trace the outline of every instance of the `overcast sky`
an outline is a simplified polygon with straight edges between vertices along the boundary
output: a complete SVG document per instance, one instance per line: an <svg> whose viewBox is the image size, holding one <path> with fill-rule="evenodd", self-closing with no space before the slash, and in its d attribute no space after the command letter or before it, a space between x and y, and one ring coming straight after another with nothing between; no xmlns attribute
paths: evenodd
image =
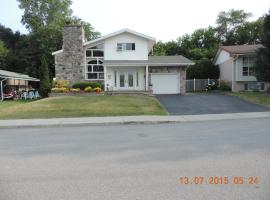
<svg viewBox="0 0 270 200"><path fill-rule="evenodd" d="M243 9L247 12L253 13L253 17L249 20L253 20L268 12L270 6L270 2L266 0L203 0L205 1L198 0L73 0L72 8L73 14L92 24L95 29L104 35L124 28L128 28L148 35L154 37L158 40L167 41L174 39L187 33L191 33L198 28L207 28L209 25L214 26L217 15L221 11L227 11L230 9ZM27 33L27 31L20 22L23 11L18 8L18 4L16 0L0 0L0 23L14 30L18 30L23 33Z"/></svg>

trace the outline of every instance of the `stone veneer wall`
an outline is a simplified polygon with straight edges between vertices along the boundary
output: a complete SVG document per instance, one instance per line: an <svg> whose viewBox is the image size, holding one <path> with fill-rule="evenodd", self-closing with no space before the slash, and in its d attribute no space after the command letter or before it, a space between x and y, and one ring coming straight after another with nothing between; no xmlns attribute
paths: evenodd
<svg viewBox="0 0 270 200"><path fill-rule="evenodd" d="M72 84L75 82L80 82L85 80L85 53L83 45L84 39L84 31L82 26L80 25L66 25L63 29L63 52L55 55L55 69L56 79L59 80L67 80Z"/></svg>
<svg viewBox="0 0 270 200"><path fill-rule="evenodd" d="M183 67L149 67L149 73L180 73L180 92L181 94L185 94L186 92L186 66L181 66ZM151 77L149 74L149 83L151 83Z"/></svg>

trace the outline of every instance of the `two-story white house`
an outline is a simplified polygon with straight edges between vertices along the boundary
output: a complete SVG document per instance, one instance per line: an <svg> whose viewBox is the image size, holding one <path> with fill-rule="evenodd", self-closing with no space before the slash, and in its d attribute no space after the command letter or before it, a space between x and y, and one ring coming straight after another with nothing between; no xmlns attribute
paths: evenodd
<svg viewBox="0 0 270 200"><path fill-rule="evenodd" d="M108 91L147 91L151 90L154 94L176 94L185 93L186 68L194 63L188 59L182 56L149 56L155 42L155 38L127 29L121 30L90 41L84 41L84 32L82 26L78 25L65 25L63 32L63 49L52 53L55 57L55 69L56 79L64 79L69 81L70 83L87 81L100 82L104 85L104 90Z"/></svg>
<svg viewBox="0 0 270 200"><path fill-rule="evenodd" d="M233 91L253 91L255 90L262 91L266 90L269 84L264 82L258 82L255 76L255 63L256 51L260 48L264 47L261 45L235 45L231 46L221 46L218 51L214 59L214 63L219 66L220 72L220 80L226 81L231 87Z"/></svg>

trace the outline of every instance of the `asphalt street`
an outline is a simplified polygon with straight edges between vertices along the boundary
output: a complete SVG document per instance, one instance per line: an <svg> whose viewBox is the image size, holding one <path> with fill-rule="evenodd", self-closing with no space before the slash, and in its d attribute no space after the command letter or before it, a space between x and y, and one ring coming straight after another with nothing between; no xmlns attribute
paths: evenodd
<svg viewBox="0 0 270 200"><path fill-rule="evenodd" d="M45 128L0 129L0 200L83 200L87 199L96 200L180 200L213 200L237 199L252 200L270 200L270 118L255 119L195 122L148 125L121 125ZM188 184L185 184L187 179L182 177L188 177ZM228 178L227 184L224 177Z"/></svg>

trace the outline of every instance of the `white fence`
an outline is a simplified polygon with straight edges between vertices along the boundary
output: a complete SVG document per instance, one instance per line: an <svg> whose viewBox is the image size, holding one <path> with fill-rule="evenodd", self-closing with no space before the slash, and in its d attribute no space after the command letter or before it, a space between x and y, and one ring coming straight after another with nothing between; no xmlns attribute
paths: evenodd
<svg viewBox="0 0 270 200"><path fill-rule="evenodd" d="M205 90L206 88L209 84L219 86L220 84L220 80L218 79L197 79L193 78L195 79L190 79L186 80L186 92L190 92L201 91Z"/></svg>

